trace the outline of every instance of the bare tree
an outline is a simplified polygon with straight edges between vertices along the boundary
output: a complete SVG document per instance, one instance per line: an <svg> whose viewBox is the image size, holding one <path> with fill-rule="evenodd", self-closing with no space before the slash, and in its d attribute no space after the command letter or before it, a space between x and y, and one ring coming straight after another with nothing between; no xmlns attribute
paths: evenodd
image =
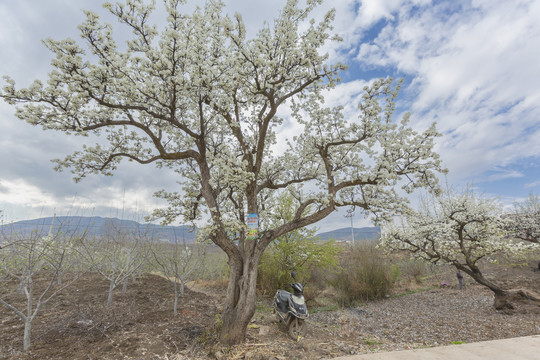
<svg viewBox="0 0 540 360"><path fill-rule="evenodd" d="M200 271L204 263L204 259L207 245L201 243L187 244L184 237L180 243L176 237L174 243L164 243L156 244L152 248L153 257L158 269L168 278L173 281L175 299L174 297L173 314L177 316L178 302L179 296L184 296L184 290L185 282L192 278L192 276Z"/></svg>
<svg viewBox="0 0 540 360"><path fill-rule="evenodd" d="M140 229L133 231L129 231L112 222L106 226L106 234L100 237L88 238L83 239L80 244L81 254L84 259L90 268L100 274L109 284L109 288L107 298L107 306L112 305L114 290L121 284L127 287L127 281L146 261L145 255L147 247L151 246L151 242L146 233Z"/></svg>
<svg viewBox="0 0 540 360"><path fill-rule="evenodd" d="M0 276L16 280L17 286L10 290L6 289L0 293L0 303L16 313L24 322L23 350L28 350L31 345L31 334L33 321L39 313L43 306L61 291L74 282L78 277L72 276L68 281L64 281L61 285L57 285L58 273L69 270L69 263L64 260L73 250L71 245L74 239L61 239L62 235L60 230L42 237L39 231L34 231L29 234L19 235L17 239L12 238L8 241L11 245L0 250ZM16 302L16 288L22 289L26 299L24 308L19 308ZM18 235L10 235L14 238Z"/></svg>

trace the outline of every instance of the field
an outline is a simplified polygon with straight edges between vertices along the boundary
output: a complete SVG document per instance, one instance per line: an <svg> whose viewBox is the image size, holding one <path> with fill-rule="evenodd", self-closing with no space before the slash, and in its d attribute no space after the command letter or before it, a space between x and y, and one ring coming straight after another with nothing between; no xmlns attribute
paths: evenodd
<svg viewBox="0 0 540 360"><path fill-rule="evenodd" d="M106 307L108 284L95 274L87 274L49 302L35 320L33 328L33 344L29 352L22 352L23 322L5 307L0 307L0 359L7 359L294 359L325 359L350 354L424 347L530 335L540 333L540 307L522 302L514 311L498 312L492 308L492 293L466 278L466 288L461 291L455 288L455 275L452 269L442 267L435 273L428 274L420 284L408 282L395 289L393 295L382 301L362 303L350 308L339 309L331 301L331 293L324 293L309 305L311 312L308 335L298 343L288 338L284 326L276 321L271 309L271 297L260 297L256 313L249 327L246 342L233 348L224 348L215 342L219 321L218 316L223 295L223 286L212 286L212 282L196 282L188 284L185 295L180 299L179 314L173 317L173 287L168 280L156 274L144 274L128 285L127 292L116 291L113 306ZM489 266L486 274L508 287L526 287L540 292L540 272L534 270L538 262L531 261L524 266ZM9 300L22 305L25 295L11 294ZM451 286L439 287L440 282L446 282Z"/></svg>

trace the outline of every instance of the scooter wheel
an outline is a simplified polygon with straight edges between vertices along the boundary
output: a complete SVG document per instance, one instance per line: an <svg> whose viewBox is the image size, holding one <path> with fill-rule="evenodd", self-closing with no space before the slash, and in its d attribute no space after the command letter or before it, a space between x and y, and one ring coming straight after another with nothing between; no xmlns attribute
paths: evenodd
<svg viewBox="0 0 540 360"><path fill-rule="evenodd" d="M297 341L301 338L305 336L307 333L307 326L306 322L302 319L297 318L292 316L289 322L288 330L289 336L293 339Z"/></svg>

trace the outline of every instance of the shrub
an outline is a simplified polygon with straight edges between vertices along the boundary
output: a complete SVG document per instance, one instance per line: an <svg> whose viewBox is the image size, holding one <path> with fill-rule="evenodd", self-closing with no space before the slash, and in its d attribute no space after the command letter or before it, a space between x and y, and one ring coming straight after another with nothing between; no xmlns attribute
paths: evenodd
<svg viewBox="0 0 540 360"><path fill-rule="evenodd" d="M337 297L338 303L342 306L349 306L359 301L373 300L383 298L389 294L394 284L394 280L400 276L395 267L391 266L381 252L375 246L375 244L365 243L357 243L352 245L348 245L341 257L341 266L342 270L333 277L332 284L338 293Z"/></svg>
<svg viewBox="0 0 540 360"><path fill-rule="evenodd" d="M306 281L309 285L306 290L306 300L314 297L317 292L315 289L320 287L324 282L321 272L337 267L338 262L337 255L339 250L332 242L320 243L313 239L307 239L301 234L292 234L295 235L272 244L267 252L262 257L258 270L258 286L263 294L272 294L278 289L284 289L288 290L288 284L292 282L291 273L294 270L297 274L297 280L302 281Z"/></svg>
<svg viewBox="0 0 540 360"><path fill-rule="evenodd" d="M426 273L426 264L422 262L414 261L409 261L403 265L403 272L410 280L414 280L417 284L421 284L422 282L422 278Z"/></svg>
<svg viewBox="0 0 540 360"><path fill-rule="evenodd" d="M278 289L288 289L288 284L293 281L290 275L292 271L296 272L298 282L308 281L310 284L305 294L306 299L314 297L316 293L315 288L316 282L311 282L311 274L315 275L314 280L320 279L316 270L323 271L336 267L338 263L337 256L339 250L333 242L321 242L315 237L316 229L301 228L289 232L274 240L263 255L259 264L257 281L258 289L265 294L272 294ZM291 195L285 194L276 200L275 215L269 222L279 225L286 221L292 221L296 216L294 204L296 200ZM309 205L304 211L309 212Z"/></svg>

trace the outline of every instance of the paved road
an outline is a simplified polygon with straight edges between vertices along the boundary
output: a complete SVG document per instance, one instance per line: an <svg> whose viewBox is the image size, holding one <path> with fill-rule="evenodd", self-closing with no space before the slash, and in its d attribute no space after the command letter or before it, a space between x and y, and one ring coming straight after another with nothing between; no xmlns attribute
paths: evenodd
<svg viewBox="0 0 540 360"><path fill-rule="evenodd" d="M490 341L458 345L445 346L432 348L381 353L376 353L347 356L336 358L333 360L403 360L408 359L419 360L439 360L437 359L449 360L540 360L540 335L531 336Z"/></svg>

